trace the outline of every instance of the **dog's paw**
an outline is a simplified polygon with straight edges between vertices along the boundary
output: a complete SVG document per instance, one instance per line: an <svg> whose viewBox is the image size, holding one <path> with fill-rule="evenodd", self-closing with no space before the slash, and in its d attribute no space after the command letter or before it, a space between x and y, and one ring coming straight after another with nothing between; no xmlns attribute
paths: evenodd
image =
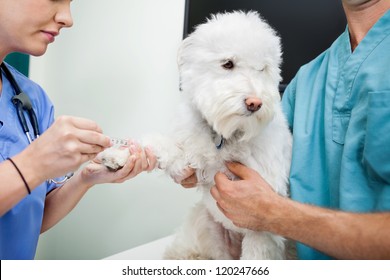
<svg viewBox="0 0 390 280"><path fill-rule="evenodd" d="M116 171L120 169L124 166L130 155L129 149L125 148L111 147L98 154L97 159L111 171Z"/></svg>

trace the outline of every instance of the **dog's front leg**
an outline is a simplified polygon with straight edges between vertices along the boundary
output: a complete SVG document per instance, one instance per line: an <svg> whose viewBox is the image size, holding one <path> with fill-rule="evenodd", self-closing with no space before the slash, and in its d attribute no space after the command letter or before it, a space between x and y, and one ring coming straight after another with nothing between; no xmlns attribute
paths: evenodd
<svg viewBox="0 0 390 280"><path fill-rule="evenodd" d="M157 134L146 136L142 141L142 145L146 147L147 146L151 148L157 159L158 167L159 169L164 170L165 173L173 178L178 178L183 175L185 169L188 165L188 161L185 156L181 143L174 138L176 137Z"/></svg>

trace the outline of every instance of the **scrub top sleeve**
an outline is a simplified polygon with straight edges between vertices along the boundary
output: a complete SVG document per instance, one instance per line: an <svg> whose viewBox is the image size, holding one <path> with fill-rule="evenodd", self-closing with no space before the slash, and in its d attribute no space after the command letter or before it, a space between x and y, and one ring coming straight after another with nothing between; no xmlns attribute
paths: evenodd
<svg viewBox="0 0 390 280"><path fill-rule="evenodd" d="M296 83L296 79L294 78L289 84L286 88L282 98L282 108L288 123L290 130L293 131L294 114L295 102Z"/></svg>

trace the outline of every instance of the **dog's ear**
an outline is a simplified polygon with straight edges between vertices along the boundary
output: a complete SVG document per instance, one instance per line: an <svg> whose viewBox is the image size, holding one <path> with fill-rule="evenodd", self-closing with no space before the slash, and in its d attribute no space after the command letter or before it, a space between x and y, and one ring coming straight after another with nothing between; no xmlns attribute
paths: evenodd
<svg viewBox="0 0 390 280"><path fill-rule="evenodd" d="M191 45L193 40L191 36L187 36L182 42L178 50L177 58L177 62L179 73L179 90L182 91L182 76L183 66L186 62L187 52Z"/></svg>
<svg viewBox="0 0 390 280"><path fill-rule="evenodd" d="M177 64L180 72L182 68L182 66L185 62L185 59L187 51L190 47L192 45L192 41L193 41L191 36L187 36L182 42L178 50L177 59Z"/></svg>

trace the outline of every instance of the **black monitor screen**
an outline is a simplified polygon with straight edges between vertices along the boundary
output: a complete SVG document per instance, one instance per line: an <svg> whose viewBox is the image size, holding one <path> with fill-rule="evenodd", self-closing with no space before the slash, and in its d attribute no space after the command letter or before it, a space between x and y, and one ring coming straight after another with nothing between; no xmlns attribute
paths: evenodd
<svg viewBox="0 0 390 280"><path fill-rule="evenodd" d="M335 39L346 29L346 21L340 0L186 0L186 6L184 28L184 37L191 33L196 25L205 22L208 17L213 13L236 10L240 10L247 11L251 10L258 11L278 33L281 37L282 41L283 56L282 73L282 85L288 84L295 75L299 67L313 59L330 46Z"/></svg>

